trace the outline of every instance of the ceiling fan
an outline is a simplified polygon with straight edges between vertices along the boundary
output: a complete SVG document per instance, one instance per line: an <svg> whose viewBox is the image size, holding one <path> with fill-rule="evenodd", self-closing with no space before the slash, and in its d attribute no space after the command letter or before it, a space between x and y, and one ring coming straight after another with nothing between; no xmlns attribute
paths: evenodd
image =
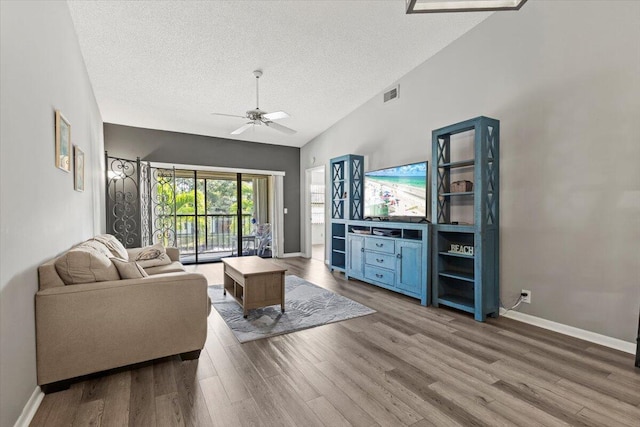
<svg viewBox="0 0 640 427"><path fill-rule="evenodd" d="M275 122L273 121L290 117L286 112L280 111L269 113L259 109L259 79L263 74L261 70L255 70L253 73L256 79L256 108L252 110L248 110L245 116L217 113L210 113L214 115L234 117L248 119L249 121L239 128L230 133L233 135L238 135L244 132L253 126L264 125L287 134L294 134L297 132L292 129Z"/></svg>

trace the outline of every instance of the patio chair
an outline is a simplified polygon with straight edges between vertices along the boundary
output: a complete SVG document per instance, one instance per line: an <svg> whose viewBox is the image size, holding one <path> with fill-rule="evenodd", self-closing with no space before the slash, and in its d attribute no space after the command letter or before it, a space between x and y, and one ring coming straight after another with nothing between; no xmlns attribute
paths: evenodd
<svg viewBox="0 0 640 427"><path fill-rule="evenodd" d="M267 248L271 251L272 241L271 224L269 223L257 224L255 236L257 243L257 256L263 256Z"/></svg>

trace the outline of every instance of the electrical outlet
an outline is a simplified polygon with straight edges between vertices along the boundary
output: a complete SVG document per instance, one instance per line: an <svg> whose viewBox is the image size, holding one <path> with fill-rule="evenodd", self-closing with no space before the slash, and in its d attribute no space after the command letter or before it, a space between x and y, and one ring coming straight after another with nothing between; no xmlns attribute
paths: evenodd
<svg viewBox="0 0 640 427"><path fill-rule="evenodd" d="M525 303L529 304L531 303L532 293L530 290L525 290L524 288L521 292L522 298L522 302Z"/></svg>

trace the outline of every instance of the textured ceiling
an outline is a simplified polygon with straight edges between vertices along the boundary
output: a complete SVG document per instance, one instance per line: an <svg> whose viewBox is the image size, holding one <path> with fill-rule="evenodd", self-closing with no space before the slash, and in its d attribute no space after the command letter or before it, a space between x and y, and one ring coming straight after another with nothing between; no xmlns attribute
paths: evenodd
<svg viewBox="0 0 640 427"><path fill-rule="evenodd" d="M490 13L462 13L419 15L404 15L404 0L372 1L286 1L264 0L242 1L86 1L68 1L88 71L104 121L110 123L300 147L374 96L487 17ZM229 133L244 123L242 119L209 115L213 112L242 115L255 106L255 80L251 71L261 68L265 72L260 81L260 108L269 112L283 110L292 116L278 122L299 131L293 136L260 126L235 137Z"/></svg>

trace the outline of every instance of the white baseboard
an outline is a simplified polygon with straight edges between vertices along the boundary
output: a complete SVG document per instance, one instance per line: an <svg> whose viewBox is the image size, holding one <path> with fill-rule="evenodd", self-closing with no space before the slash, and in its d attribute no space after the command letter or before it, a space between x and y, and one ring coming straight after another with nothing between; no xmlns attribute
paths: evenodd
<svg viewBox="0 0 640 427"><path fill-rule="evenodd" d="M37 411L45 395L37 385L34 391L24 407L20 416L15 422L14 427L28 427Z"/></svg>
<svg viewBox="0 0 640 427"><path fill-rule="evenodd" d="M635 354L636 348L636 344L615 338L552 321L520 312L512 311L507 312L503 309L500 309L500 314L508 318L549 330L573 337L631 354Z"/></svg>
<svg viewBox="0 0 640 427"><path fill-rule="evenodd" d="M302 257L305 255L301 252L297 252L293 253L286 253L282 255L282 258L301 257Z"/></svg>

